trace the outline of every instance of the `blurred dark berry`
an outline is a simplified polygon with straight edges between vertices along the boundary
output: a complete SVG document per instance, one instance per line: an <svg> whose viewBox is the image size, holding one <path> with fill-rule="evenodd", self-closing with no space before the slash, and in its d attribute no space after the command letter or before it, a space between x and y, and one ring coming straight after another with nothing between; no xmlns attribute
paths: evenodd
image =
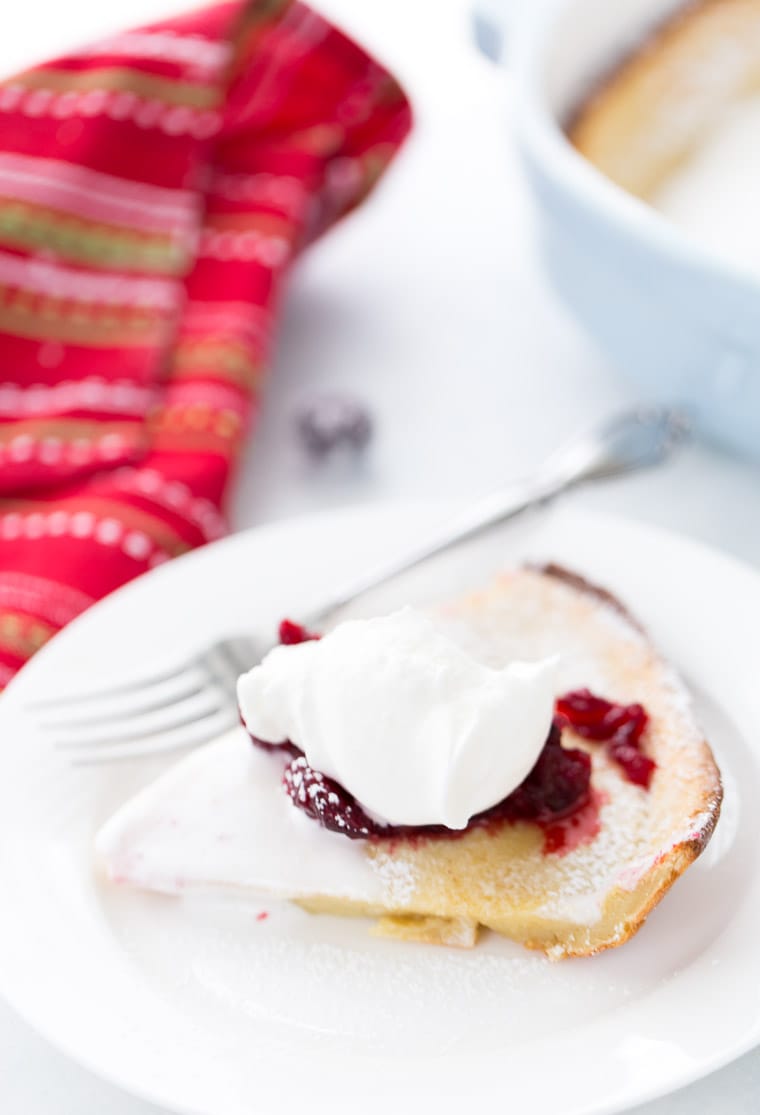
<svg viewBox="0 0 760 1115"><path fill-rule="evenodd" d="M297 416L297 429L302 442L310 454L320 457L325 456L341 446L360 451L369 443L372 431L372 423L366 408L358 401L348 396L336 395L325 395L314 398L303 405Z"/></svg>

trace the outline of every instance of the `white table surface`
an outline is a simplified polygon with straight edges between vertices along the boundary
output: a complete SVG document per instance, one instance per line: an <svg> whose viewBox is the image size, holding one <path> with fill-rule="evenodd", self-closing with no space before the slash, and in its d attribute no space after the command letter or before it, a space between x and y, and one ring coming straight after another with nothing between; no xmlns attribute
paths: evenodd
<svg viewBox="0 0 760 1115"><path fill-rule="evenodd" d="M258 433L243 468L232 511L237 528L337 504L393 498L462 498L530 469L568 431L634 399L633 390L613 373L557 302L542 276L533 240L529 200L509 138L509 80L479 56L470 39L466 0L323 0L319 3L396 69L416 103L418 129L376 198L309 254L292 280L272 377ZM697 446L665 469L571 497L581 503L666 525L760 563L760 470ZM145 1115L157 1111L90 1076L49 1047L0 1002L0 1111L22 1115ZM376 422L375 438L364 460L314 468L302 455L293 436L293 414L301 400L320 390L350 391L366 403ZM636 1110L641 1115L756 1115L760 1094L760 1054L756 1051L702 1082ZM50 0L28 2L63 22L66 7Z"/></svg>

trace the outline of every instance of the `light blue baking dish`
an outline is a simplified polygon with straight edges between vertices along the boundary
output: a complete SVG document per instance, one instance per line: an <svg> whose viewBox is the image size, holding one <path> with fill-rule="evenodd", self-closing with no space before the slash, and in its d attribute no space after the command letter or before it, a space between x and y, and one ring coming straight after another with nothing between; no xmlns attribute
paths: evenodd
<svg viewBox="0 0 760 1115"><path fill-rule="evenodd" d="M517 137L532 188L543 257L555 288L618 368L634 379L647 399L689 404L703 433L731 449L760 458L760 263L757 276L717 259L656 212L609 181L575 151L565 137L561 124L587 88L625 51L678 6L671 0L528 0L512 7L507 55L514 82Z"/></svg>

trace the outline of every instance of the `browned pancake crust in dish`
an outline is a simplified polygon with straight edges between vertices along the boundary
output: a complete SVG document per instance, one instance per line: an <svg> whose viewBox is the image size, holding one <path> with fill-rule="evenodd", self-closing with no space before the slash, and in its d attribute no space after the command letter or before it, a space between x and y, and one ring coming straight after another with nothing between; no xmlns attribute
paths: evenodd
<svg viewBox="0 0 760 1115"><path fill-rule="evenodd" d="M567 130L573 145L606 176L632 194L648 200L717 128L728 111L745 97L760 91L760 0L702 0L684 7L658 28L599 83L573 114Z"/></svg>

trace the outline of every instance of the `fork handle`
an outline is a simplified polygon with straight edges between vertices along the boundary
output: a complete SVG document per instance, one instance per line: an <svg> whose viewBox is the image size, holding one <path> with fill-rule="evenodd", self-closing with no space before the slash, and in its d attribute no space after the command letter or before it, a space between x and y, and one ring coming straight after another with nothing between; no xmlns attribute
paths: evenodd
<svg viewBox="0 0 760 1115"><path fill-rule="evenodd" d="M437 534L401 556L371 569L331 599L328 604L304 618L305 626L319 629L336 612L350 604L370 590L377 588L398 576L480 534L552 499L572 485L572 479L537 480L494 491L454 518Z"/></svg>
<svg viewBox="0 0 760 1115"><path fill-rule="evenodd" d="M638 408L604 423L595 430L560 447L528 481L492 492L455 518L438 534L404 555L371 570L306 619L307 626L320 627L337 611L351 603L366 592L477 535L557 496L568 489L582 483L623 475L662 462L683 439L689 427L682 413L671 408Z"/></svg>

